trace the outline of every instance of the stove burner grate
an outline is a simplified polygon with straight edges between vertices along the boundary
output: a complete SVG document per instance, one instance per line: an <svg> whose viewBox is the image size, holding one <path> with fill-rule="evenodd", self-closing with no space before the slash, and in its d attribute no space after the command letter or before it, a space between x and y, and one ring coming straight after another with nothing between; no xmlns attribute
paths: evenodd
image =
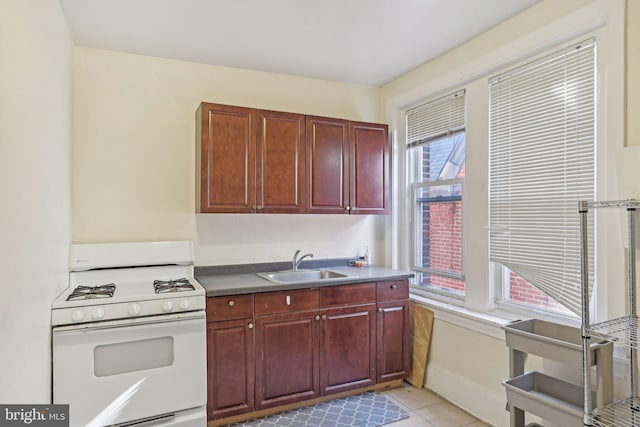
<svg viewBox="0 0 640 427"><path fill-rule="evenodd" d="M194 286L185 278L179 278L181 279L169 280L154 280L154 289L156 293L175 292L193 290L195 290Z"/></svg>
<svg viewBox="0 0 640 427"><path fill-rule="evenodd" d="M104 298L109 298L113 296L116 287L114 283L95 286L77 286L67 298L66 301L81 300L87 299Z"/></svg>

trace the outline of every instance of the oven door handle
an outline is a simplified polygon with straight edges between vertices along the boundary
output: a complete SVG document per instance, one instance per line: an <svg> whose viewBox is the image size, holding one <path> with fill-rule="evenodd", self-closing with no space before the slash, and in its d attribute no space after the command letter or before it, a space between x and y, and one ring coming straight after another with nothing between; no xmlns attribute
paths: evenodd
<svg viewBox="0 0 640 427"><path fill-rule="evenodd" d="M139 318L131 318L108 321L53 327L53 333L76 332L83 330L96 330L111 329L127 327L174 322L181 321L205 319L205 311L198 311L197 312L185 313L157 316L151 316Z"/></svg>
<svg viewBox="0 0 640 427"><path fill-rule="evenodd" d="M112 427L127 427L132 426L139 427L162 426L168 425L175 420L175 414L169 414L141 420L136 420L112 425Z"/></svg>

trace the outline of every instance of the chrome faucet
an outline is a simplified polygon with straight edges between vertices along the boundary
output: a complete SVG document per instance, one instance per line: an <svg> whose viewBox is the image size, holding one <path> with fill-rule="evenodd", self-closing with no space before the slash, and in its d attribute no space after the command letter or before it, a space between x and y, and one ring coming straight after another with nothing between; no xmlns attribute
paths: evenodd
<svg viewBox="0 0 640 427"><path fill-rule="evenodd" d="M297 259L299 252L300 254L300 250L296 250L296 251L293 257L292 264L292 269L293 271L297 271L299 265L303 259L308 257L313 258L313 254L309 253L304 255Z"/></svg>

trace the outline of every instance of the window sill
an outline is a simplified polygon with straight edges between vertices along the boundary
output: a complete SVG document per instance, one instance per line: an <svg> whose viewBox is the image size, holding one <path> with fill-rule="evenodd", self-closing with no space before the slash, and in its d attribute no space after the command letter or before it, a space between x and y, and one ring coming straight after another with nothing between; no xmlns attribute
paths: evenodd
<svg viewBox="0 0 640 427"><path fill-rule="evenodd" d="M522 319L522 316L517 316L511 313L483 312L475 311L456 305L428 298L420 295L410 294L410 300L426 307L434 312L434 317L439 320L483 334L496 339L504 340L504 335L503 326L515 320Z"/></svg>
<svg viewBox="0 0 640 427"><path fill-rule="evenodd" d="M532 311L521 310L517 312L501 307L497 307L490 311L477 311L466 308L454 302L448 302L435 299L413 293L410 293L410 300L427 307L434 312L435 318L494 338L504 340L504 335L503 326L514 321L532 318L540 319L579 328L580 326L579 320L574 321L570 319L538 312Z"/></svg>

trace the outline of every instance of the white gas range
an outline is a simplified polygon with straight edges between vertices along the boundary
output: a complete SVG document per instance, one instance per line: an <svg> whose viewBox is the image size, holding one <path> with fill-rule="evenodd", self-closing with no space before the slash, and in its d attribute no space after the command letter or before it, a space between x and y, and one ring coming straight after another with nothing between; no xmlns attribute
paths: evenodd
<svg viewBox="0 0 640 427"><path fill-rule="evenodd" d="M70 404L70 426L138 425L143 426L206 426L206 349L205 290L193 277L193 248L189 241L172 242L113 243L72 245L70 253L70 286L52 302L53 403Z"/></svg>

